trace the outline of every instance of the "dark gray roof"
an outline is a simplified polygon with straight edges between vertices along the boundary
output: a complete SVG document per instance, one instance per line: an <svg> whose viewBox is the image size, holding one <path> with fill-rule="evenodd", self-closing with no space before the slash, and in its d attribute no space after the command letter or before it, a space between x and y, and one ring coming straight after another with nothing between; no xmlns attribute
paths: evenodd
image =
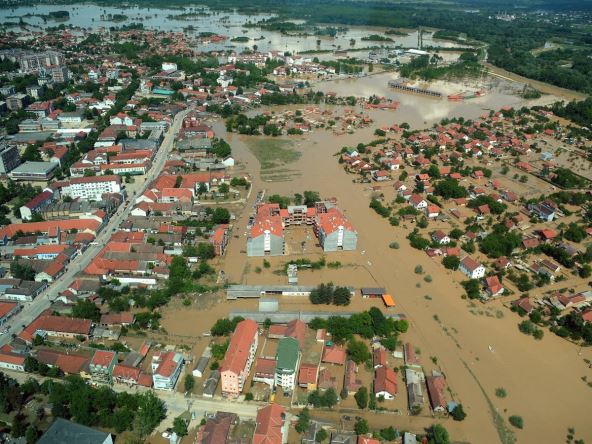
<svg viewBox="0 0 592 444"><path fill-rule="evenodd" d="M40 444L104 444L110 435L106 433L63 419L59 417L42 436L37 443ZM108 442L113 442L109 440Z"/></svg>

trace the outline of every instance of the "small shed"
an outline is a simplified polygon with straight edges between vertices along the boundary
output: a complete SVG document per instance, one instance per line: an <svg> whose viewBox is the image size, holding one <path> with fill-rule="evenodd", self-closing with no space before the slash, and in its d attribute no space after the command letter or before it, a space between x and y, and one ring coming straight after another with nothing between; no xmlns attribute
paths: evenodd
<svg viewBox="0 0 592 444"><path fill-rule="evenodd" d="M206 356L201 356L203 357L200 357L195 368L192 372L192 375L199 378L203 377L208 364L210 358Z"/></svg>
<svg viewBox="0 0 592 444"><path fill-rule="evenodd" d="M393 297L389 294L383 294L382 297L384 303L387 308L390 308L395 306L395 303Z"/></svg>
<svg viewBox="0 0 592 444"><path fill-rule="evenodd" d="M382 297L385 293L385 289L383 288L364 287L362 288L361 289L361 294L363 298L378 298Z"/></svg>

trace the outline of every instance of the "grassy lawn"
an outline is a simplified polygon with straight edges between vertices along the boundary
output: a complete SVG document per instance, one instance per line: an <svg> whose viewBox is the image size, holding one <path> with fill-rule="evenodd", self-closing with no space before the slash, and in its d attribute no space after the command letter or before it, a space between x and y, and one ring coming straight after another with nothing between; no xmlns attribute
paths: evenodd
<svg viewBox="0 0 592 444"><path fill-rule="evenodd" d="M296 161L300 157L300 153L292 148L294 142L275 138L253 137L246 140L247 145L259 161L262 171L267 170L274 169Z"/></svg>

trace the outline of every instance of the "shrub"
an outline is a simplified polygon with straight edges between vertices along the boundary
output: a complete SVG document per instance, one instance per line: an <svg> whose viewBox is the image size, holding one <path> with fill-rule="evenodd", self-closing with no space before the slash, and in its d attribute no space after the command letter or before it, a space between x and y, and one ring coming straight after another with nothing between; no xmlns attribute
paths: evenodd
<svg viewBox="0 0 592 444"><path fill-rule="evenodd" d="M507 397L507 393L505 389L500 387L501 388L497 388L495 392L495 395L500 398L505 398Z"/></svg>
<svg viewBox="0 0 592 444"><path fill-rule="evenodd" d="M466 417L467 416L465 412L464 411L462 404L458 404L452 411L451 414L454 420L457 421L463 421Z"/></svg>
<svg viewBox="0 0 592 444"><path fill-rule="evenodd" d="M414 270L415 273L418 274L422 274L423 272L423 267L421 265L417 265Z"/></svg>
<svg viewBox="0 0 592 444"><path fill-rule="evenodd" d="M399 249L400 247L399 243L397 242L392 242L389 244L389 248L394 249Z"/></svg>
<svg viewBox="0 0 592 444"><path fill-rule="evenodd" d="M523 429L523 420L521 416L515 415L513 415L509 417L509 420L510 424L517 428L522 429Z"/></svg>
<svg viewBox="0 0 592 444"><path fill-rule="evenodd" d="M432 278L431 275L427 275L424 277L424 281L428 283L431 283L432 282Z"/></svg>

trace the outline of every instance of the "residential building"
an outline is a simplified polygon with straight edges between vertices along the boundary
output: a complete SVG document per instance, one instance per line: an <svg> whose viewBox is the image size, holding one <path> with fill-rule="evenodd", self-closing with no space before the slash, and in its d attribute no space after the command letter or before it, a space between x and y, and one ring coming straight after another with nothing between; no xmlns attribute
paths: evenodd
<svg viewBox="0 0 592 444"><path fill-rule="evenodd" d="M25 370L25 356L20 354L9 352L0 351L0 369L4 369L8 370L24 372Z"/></svg>
<svg viewBox="0 0 592 444"><path fill-rule="evenodd" d="M300 357L299 344L296 339L289 337L281 338L278 345L276 357L275 384L284 388L284 391L292 391L295 387L297 370L300 362Z"/></svg>
<svg viewBox="0 0 592 444"><path fill-rule="evenodd" d="M298 383L299 387L309 390L316 390L317 386L318 373L319 369L317 364L302 363L299 368Z"/></svg>
<svg viewBox="0 0 592 444"><path fill-rule="evenodd" d="M0 141L0 175L4 175L10 172L21 164L21 161L17 147L12 145L8 145Z"/></svg>
<svg viewBox="0 0 592 444"><path fill-rule="evenodd" d="M88 339L92 327L92 323L89 319L69 318L62 316L57 316L42 314L29 324L17 337L29 343L33 340L34 336L39 334L43 336L47 335L55 337L72 339L79 336Z"/></svg>
<svg viewBox="0 0 592 444"><path fill-rule="evenodd" d="M423 391L424 375L422 371L413 369L408 367L405 371L405 376L407 388L408 402L409 410L413 412L414 410L423 407L424 398Z"/></svg>
<svg viewBox="0 0 592 444"><path fill-rule="evenodd" d="M426 379L427 388L430 400L431 407L434 412L442 413L446 412L447 404L444 396L446 385L445 379L443 375L433 370L432 376L428 376Z"/></svg>
<svg viewBox="0 0 592 444"><path fill-rule="evenodd" d="M231 426L238 423L238 417L235 413L221 412L216 412L215 416L208 418L203 428L199 432L195 444L226 444L229 442Z"/></svg>
<svg viewBox="0 0 592 444"><path fill-rule="evenodd" d="M45 189L45 190L38 194L24 205L20 207L19 212L20 210L21 219L26 220L32 220L33 214L42 210L47 207L50 203L54 201L54 195L53 191L49 189Z"/></svg>
<svg viewBox="0 0 592 444"><path fill-rule="evenodd" d="M104 432L61 418L57 418L42 436L38 439L37 444L62 444L69 443L100 444L113 444L113 439L109 433Z"/></svg>
<svg viewBox="0 0 592 444"><path fill-rule="evenodd" d="M98 384L112 384L112 375L115 364L117 364L117 352L102 350L97 350L94 354L89 366L92 382Z"/></svg>
<svg viewBox="0 0 592 444"><path fill-rule="evenodd" d="M282 444L287 441L288 429L288 424L285 420L286 416L284 407L274 403L264 407L258 410L256 420L256 427L253 437L252 444Z"/></svg>
<svg viewBox="0 0 592 444"><path fill-rule="evenodd" d="M246 319L238 323L236 327L220 369L222 384L222 395L232 397L238 397L242 391L244 384L254 360L258 344L258 326L255 321Z"/></svg>
<svg viewBox="0 0 592 444"><path fill-rule="evenodd" d="M102 195L106 193L112 194L115 193L121 193L121 177L116 175L108 175L104 176L71 178L67 185L61 188L61 192L63 196L68 196L74 199L93 200L97 201L102 200Z"/></svg>
<svg viewBox="0 0 592 444"><path fill-rule="evenodd" d="M6 98L6 104L7 108L11 111L17 111L26 107L29 103L29 99L27 95L21 93L17 93L11 95Z"/></svg>
<svg viewBox="0 0 592 444"><path fill-rule="evenodd" d="M319 241L324 251L355 250L357 243L357 233L353 227L341 212L337 208L333 207L328 209L326 213L321 213L317 215L316 228Z"/></svg>
<svg viewBox="0 0 592 444"><path fill-rule="evenodd" d="M387 367L380 367L375 370L374 387L374 393L376 398L382 397L386 400L392 400L397 395L398 391L397 389L396 374L393 370Z"/></svg>
<svg viewBox="0 0 592 444"><path fill-rule="evenodd" d="M484 266L470 257L471 256L466 256L460 263L459 270L469 277L471 279L479 279L484 277L486 271Z"/></svg>
<svg viewBox="0 0 592 444"><path fill-rule="evenodd" d="M20 311L21 306L15 302L0 302L0 326L7 322L10 318Z"/></svg>
<svg viewBox="0 0 592 444"><path fill-rule="evenodd" d="M166 390L172 391L180 375L182 367L184 361L181 353L177 353L172 351L168 352L161 352L154 354L151 365L153 384L155 389Z"/></svg>
<svg viewBox="0 0 592 444"><path fill-rule="evenodd" d="M276 383L276 359L260 357L255 360L253 375L253 381L258 382L264 383L268 385L273 389Z"/></svg>
<svg viewBox="0 0 592 444"><path fill-rule="evenodd" d="M284 239L282 221L279 215L279 206L265 205L258 209L253 225L250 230L247 242L247 256L272 256L284 254Z"/></svg>

